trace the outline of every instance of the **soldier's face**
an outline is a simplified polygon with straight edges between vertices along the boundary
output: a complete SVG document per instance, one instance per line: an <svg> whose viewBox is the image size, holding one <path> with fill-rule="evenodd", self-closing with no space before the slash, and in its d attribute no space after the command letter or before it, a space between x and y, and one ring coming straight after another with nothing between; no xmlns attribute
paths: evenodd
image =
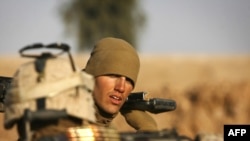
<svg viewBox="0 0 250 141"><path fill-rule="evenodd" d="M112 75L108 75L100 76L96 77L95 82L95 86L93 94L94 99L97 105L101 108L106 112L110 114L114 114L118 112L133 89L133 86L130 80L123 76L117 75L110 74Z"/></svg>

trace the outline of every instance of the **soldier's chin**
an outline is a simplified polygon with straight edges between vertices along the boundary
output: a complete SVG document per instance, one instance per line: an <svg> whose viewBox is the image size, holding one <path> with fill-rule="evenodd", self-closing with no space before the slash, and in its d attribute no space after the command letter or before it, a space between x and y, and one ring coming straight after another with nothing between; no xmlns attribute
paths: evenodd
<svg viewBox="0 0 250 141"><path fill-rule="evenodd" d="M105 111L108 112L106 113L113 115L113 114L117 114L119 112L120 108L121 107L113 107Z"/></svg>

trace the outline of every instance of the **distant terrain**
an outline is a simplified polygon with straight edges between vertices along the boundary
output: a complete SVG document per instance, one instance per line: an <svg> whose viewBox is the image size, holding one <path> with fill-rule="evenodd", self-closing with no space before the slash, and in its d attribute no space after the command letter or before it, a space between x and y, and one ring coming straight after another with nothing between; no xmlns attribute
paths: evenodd
<svg viewBox="0 0 250 141"><path fill-rule="evenodd" d="M175 100L177 103L177 109L174 111L153 115L152 116L156 119L159 129L170 129L175 128L178 132L180 134L188 136L192 138L201 133L212 134L223 134L223 124L250 124L250 56L203 56L151 55L141 55L141 68L138 83L134 91L145 91L152 97L166 98ZM23 63L30 60L14 56L0 56L0 76L12 76L18 67ZM17 138L16 127L11 130L6 130L0 125L0 141L16 141ZM118 131L135 131L126 124L123 118L119 115L114 121L114 125ZM83 68L86 62L87 55L75 55L74 59L79 68ZM2 124L3 118L3 113L0 113L0 124Z"/></svg>

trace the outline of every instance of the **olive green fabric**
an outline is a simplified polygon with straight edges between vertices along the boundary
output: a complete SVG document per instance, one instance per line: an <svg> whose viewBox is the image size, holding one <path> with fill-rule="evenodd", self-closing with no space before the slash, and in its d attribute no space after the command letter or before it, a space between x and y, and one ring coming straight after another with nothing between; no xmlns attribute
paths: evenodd
<svg viewBox="0 0 250 141"><path fill-rule="evenodd" d="M136 83L137 78L140 66L140 61L135 49L127 42L121 39L109 37L106 38L102 39L95 45L95 46L93 50L85 68L86 72L93 75L93 76L97 76L109 74L115 74L125 76L133 81L133 85L137 84Z"/></svg>
<svg viewBox="0 0 250 141"><path fill-rule="evenodd" d="M149 114L144 111L136 110L122 110L121 113L124 117L128 124L135 129L140 132L141 131L158 131L157 123L156 122Z"/></svg>

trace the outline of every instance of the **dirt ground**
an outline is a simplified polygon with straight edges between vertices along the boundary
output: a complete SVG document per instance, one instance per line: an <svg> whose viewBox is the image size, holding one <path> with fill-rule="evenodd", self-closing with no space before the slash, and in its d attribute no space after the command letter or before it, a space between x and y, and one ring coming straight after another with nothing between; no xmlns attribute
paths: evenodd
<svg viewBox="0 0 250 141"><path fill-rule="evenodd" d="M177 109L174 111L154 115L151 114L158 124L159 129L170 129L175 128L179 134L188 136L192 138L201 133L223 134L223 124L250 124L250 105L249 101L250 97L250 55L246 56L207 56L155 55L145 55L141 55L141 69L135 91L145 91L152 97L166 98L175 100L177 104ZM0 76L12 76L18 67L23 63L30 60L14 56L0 56ZM16 128L10 130L6 130L0 125L0 141L16 141L17 137ZM118 131L135 131L126 124L122 116L119 115L115 120L114 123ZM87 55L75 55L74 59L79 68L83 68L86 62ZM0 113L0 124L3 125L3 113Z"/></svg>

